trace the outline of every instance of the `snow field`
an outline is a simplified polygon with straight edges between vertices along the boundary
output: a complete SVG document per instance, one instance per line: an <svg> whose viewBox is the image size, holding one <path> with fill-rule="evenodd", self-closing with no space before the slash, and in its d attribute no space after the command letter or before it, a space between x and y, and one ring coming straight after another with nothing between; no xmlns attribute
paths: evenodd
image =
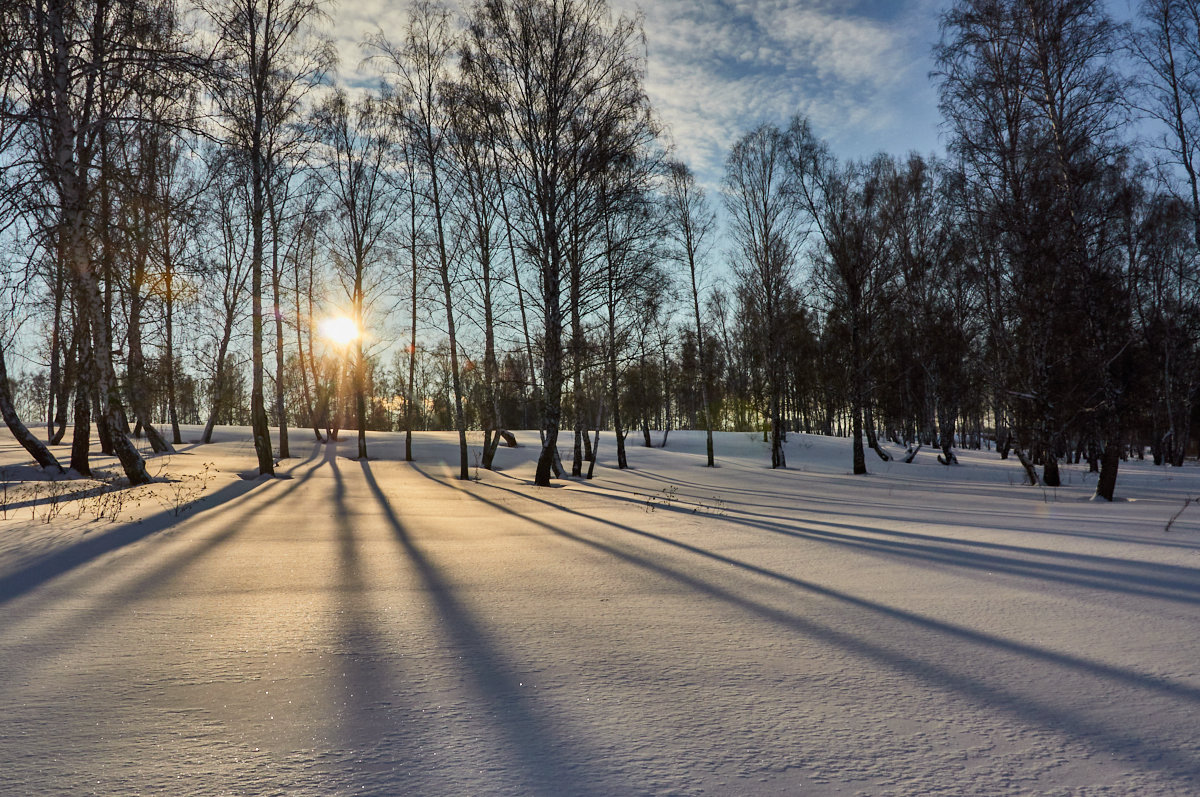
<svg viewBox="0 0 1200 797"><path fill-rule="evenodd" d="M173 481L130 490L114 523L72 498L46 523L46 498L32 500L29 461L7 436L0 438L0 466L11 484L0 548L0 794L658 794L949 795L972 794L1182 795L1200 793L1200 506L1186 509L1167 533L1164 525L1200 487L1200 468L1123 463L1116 505L1089 501L1095 478L1069 466L1057 492L1022 486L1019 465L988 452L959 452L962 465L946 469L923 451L912 465L868 459L871 476L851 477L847 440L793 434L787 445L788 471L771 471L761 434L719 434L716 469L703 468L703 433L671 432L666 449L645 449L629 436L631 471L615 471L612 435L601 435L596 480L532 487L537 432L517 433L523 447L498 451L498 470L458 483L454 434L417 433L415 463L404 463L402 434L369 434L370 462L352 461L353 442L321 447L293 431L295 458L281 463L279 480L242 479L255 464L248 429L220 429L216 442L150 463Z"/></svg>

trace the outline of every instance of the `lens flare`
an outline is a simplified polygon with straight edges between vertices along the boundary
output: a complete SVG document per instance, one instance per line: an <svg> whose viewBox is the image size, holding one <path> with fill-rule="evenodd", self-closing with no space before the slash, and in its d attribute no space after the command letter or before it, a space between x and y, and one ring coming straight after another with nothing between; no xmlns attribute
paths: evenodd
<svg viewBox="0 0 1200 797"><path fill-rule="evenodd" d="M338 345L346 345L358 338L361 333L354 321L347 317L341 316L322 320L319 324L319 332L322 337Z"/></svg>

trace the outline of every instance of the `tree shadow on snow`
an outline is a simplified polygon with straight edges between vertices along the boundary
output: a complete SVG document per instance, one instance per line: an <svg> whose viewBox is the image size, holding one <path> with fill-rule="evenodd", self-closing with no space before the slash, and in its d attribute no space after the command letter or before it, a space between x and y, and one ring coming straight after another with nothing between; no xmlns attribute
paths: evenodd
<svg viewBox="0 0 1200 797"><path fill-rule="evenodd" d="M624 564L735 607L763 621L834 646L915 677L936 688L952 690L987 708L1004 712L1024 721L1068 734L1086 745L1098 747L1120 758L1193 782L1200 777L1200 762L1190 740L1155 739L1143 730L1129 731L1065 705L1055 705L1045 695L1022 693L1007 684L1036 683L1038 668L1068 674L1078 686L1073 695L1106 694L1118 688L1136 693L1127 702L1153 720L1156 710L1181 711L1191 715L1200 710L1200 688L1008 639L872 601L633 527L588 514L497 485L487 484L490 488L516 495L579 520L618 531L627 540L620 543L605 541L537 519L471 491L459 491L503 513L518 517L555 535L607 554ZM862 626L878 628L880 620L896 628L877 638L901 640L892 645L826 625L795 612L773 607L676 567L634 545L644 541L730 568L756 579L765 579L845 605L873 619ZM955 653L945 656L946 644L954 645Z"/></svg>
<svg viewBox="0 0 1200 797"><path fill-rule="evenodd" d="M1032 517L1027 513L1007 512L1003 513L989 512L987 523L974 523L964 516L961 509L922 505L920 510L924 516L945 515L952 519L952 525L1052 537L1064 537L1187 550L1200 550L1200 542L1141 535L1104 533L1096 531L1070 531L1057 528L1048 528L1044 519ZM877 520L911 521L914 504L887 503L872 499L868 505L860 498L846 498L816 495L804 495L805 509L853 517L861 517L851 512L819 509L824 506L849 507L857 510L869 505L870 517ZM772 506L763 501L781 497L778 491L722 487L722 497L730 507L736 503L740 514L755 515L754 510ZM681 480L641 469L635 476L669 486L693 487L701 491L718 489L712 485ZM1076 521L1082 524L1096 522L1096 516L1065 517L1060 515L1054 519L1061 523ZM1023 493L1020 499L1028 504L1040 505L1044 503L1038 494ZM617 493L636 493L617 484L607 483L602 488ZM794 510L795 504L788 503L773 505L783 511ZM886 514L881 511L888 509L901 510L894 514ZM1015 524L1013 520L1026 520L1028 525ZM999 518L1007 520L1007 525L997 525ZM777 517L769 514L759 514L763 517ZM783 475L788 471L772 471ZM905 485L895 485L900 490Z"/></svg>
<svg viewBox="0 0 1200 797"><path fill-rule="evenodd" d="M116 585L101 598L90 601L76 612L64 614L48 627L39 625L39 639L52 640L56 647L67 648L73 639L104 626L105 619L128 607L130 603L154 587L159 587L188 566L249 527L254 516L301 488L323 463L317 462L303 476L288 483L281 483L276 493L239 513L237 508L247 501L254 483L238 481L212 495L203 512L206 525L222 514L230 516L220 532L199 537L196 543L129 581ZM84 577L86 566L106 554L132 544L189 519L164 512L151 518L117 527L98 536L86 539L0 578L0 606L58 578ZM48 598L37 608L53 615L57 601L70 601L75 595L74 590L66 590ZM10 622L0 631L0 641L18 634L24 643L37 641L20 634L20 626ZM117 573L110 571L87 583L104 585L118 577ZM158 548L142 548L137 552L142 556L150 554ZM294 468L313 462L315 452Z"/></svg>
<svg viewBox="0 0 1200 797"><path fill-rule="evenodd" d="M609 789L601 789L597 778L589 775L588 765L603 759L600 754L583 746L578 740L570 742L554 738L549 726L529 699L529 690L523 688L515 675L517 669L497 647L487 632L455 596L453 587L439 569L413 541L375 478L369 463L362 461L361 466L367 484L392 528L406 558L414 567L447 632L451 646L460 653L470 681L496 718L495 726L507 749L514 753L523 770L519 788L522 793L587 795L610 793ZM439 484L443 482L414 467L414 471Z"/></svg>
<svg viewBox="0 0 1200 797"><path fill-rule="evenodd" d="M728 510L719 518L726 523L796 538L815 541L890 558L900 558L931 566L950 567L1009 575L1182 603L1200 604L1200 568L1139 561L1104 556L890 530L878 527L809 519L783 522L773 516L741 510ZM697 514L699 507L677 500L675 504L655 503L655 510L691 517ZM610 500L642 506L646 499L617 494L604 494Z"/></svg>

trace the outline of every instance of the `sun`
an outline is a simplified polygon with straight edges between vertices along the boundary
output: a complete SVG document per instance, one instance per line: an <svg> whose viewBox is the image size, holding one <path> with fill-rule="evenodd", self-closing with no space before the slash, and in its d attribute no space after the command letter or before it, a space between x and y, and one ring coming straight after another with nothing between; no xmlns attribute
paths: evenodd
<svg viewBox="0 0 1200 797"><path fill-rule="evenodd" d="M343 316L324 319L319 324L319 331L321 336L337 345L344 346L358 338L361 333L358 327L352 319Z"/></svg>

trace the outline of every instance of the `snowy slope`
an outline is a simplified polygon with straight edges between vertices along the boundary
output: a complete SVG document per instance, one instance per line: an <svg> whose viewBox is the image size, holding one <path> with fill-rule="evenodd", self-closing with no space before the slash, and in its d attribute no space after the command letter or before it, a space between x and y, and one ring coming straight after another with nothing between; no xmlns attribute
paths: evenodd
<svg viewBox="0 0 1200 797"><path fill-rule="evenodd" d="M1200 488L1200 469L1123 465L1116 505L1089 501L1095 478L1072 466L1057 492L1024 487L1019 466L988 452L961 452L962 465L947 469L924 453L911 465L870 460L871 476L852 477L848 441L795 434L787 445L788 470L771 472L761 435L718 434L716 469L703 468L703 434L672 431L666 450L629 447L632 471L614 470L612 436L602 434L596 480L533 488L537 433L517 433L523 447L498 452L499 471L458 483L453 434L417 434L417 463L402 463L403 435L370 434L371 462L359 463L299 437L277 480L242 480L255 461L247 430L224 429L211 446L194 446L153 466L175 481L131 490L117 521L97 520L85 496L44 524L46 501L15 485L0 539L0 794L873 794L1200 794L1200 505L1187 508L1167 533L1163 526ZM12 482L35 475L9 437L0 438L0 463Z"/></svg>

